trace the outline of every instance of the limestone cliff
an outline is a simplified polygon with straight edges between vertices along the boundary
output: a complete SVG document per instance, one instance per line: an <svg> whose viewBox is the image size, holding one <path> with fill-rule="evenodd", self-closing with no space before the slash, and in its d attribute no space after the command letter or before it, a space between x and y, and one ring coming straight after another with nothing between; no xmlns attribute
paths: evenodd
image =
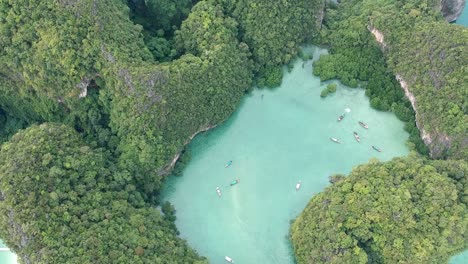
<svg viewBox="0 0 468 264"><path fill-rule="evenodd" d="M466 2L466 0L440 0L440 9L447 22L451 22L455 21L459 17L463 10L465 6Z"/></svg>
<svg viewBox="0 0 468 264"><path fill-rule="evenodd" d="M464 100L463 91L467 84L460 78L466 70L459 62L458 58L463 58L467 56L466 48L461 48L465 42L468 36L463 28L457 27L447 27L447 24L435 22L432 27L424 28L416 27L406 34L412 35L414 39L392 40L386 39L385 33L373 26L369 26L368 30L372 33L385 55L396 78L415 112L416 124L420 132L420 137L429 148L431 157L436 158L466 158L467 152L468 138L465 133L467 116L463 111ZM406 48L415 41L423 43L416 48ZM462 36L449 41L448 36L455 34ZM408 63L413 67L407 67Z"/></svg>
<svg viewBox="0 0 468 264"><path fill-rule="evenodd" d="M419 117L419 114L417 110L417 103L416 98L410 90L407 83L400 74L396 73L396 76L395 76L401 87L404 91L405 95L407 98L411 103L412 107L416 114L416 124L420 132L421 136L421 137L426 145L427 145L431 144L432 140L431 136L425 131L422 125L418 120L419 120L418 115ZM379 44L382 50L383 50L387 47L387 43L384 40L384 34L380 31L374 27L370 26L368 28L369 30L374 36L376 40Z"/></svg>

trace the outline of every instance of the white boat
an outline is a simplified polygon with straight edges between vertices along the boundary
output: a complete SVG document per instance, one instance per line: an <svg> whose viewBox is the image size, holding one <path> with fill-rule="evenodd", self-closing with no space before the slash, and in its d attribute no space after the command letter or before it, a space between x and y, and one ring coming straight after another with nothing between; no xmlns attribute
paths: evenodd
<svg viewBox="0 0 468 264"><path fill-rule="evenodd" d="M295 188L297 192L301 187L301 181L300 181L296 184Z"/></svg>
<svg viewBox="0 0 468 264"><path fill-rule="evenodd" d="M219 187L216 187L216 191L219 197L221 197L222 193L221 195L221 191Z"/></svg>
<svg viewBox="0 0 468 264"><path fill-rule="evenodd" d="M366 129L368 129L368 125L361 121L358 122L359 124L360 125Z"/></svg>
<svg viewBox="0 0 468 264"><path fill-rule="evenodd" d="M225 260L230 263L234 263L234 260L231 258L227 256L225 256Z"/></svg>
<svg viewBox="0 0 468 264"><path fill-rule="evenodd" d="M357 142L360 142L360 138L357 132L353 132L355 138Z"/></svg>
<svg viewBox="0 0 468 264"><path fill-rule="evenodd" d="M340 142L340 140L332 137L330 137L330 140L334 142L339 144Z"/></svg>

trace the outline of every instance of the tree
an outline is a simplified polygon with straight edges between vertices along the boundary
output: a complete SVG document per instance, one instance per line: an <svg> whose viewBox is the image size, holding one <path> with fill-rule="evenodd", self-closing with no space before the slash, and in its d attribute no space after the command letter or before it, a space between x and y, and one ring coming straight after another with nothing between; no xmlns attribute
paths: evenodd
<svg viewBox="0 0 468 264"><path fill-rule="evenodd" d="M468 164L464 161L428 161L413 154L404 158L396 158L389 162L372 161L368 164L359 166L352 171L349 176L334 183L323 192L313 197L305 209L291 226L291 238L298 263L412 263L447 262L450 256L467 247L466 238L468 223L468 211L465 197L466 183L468 176Z"/></svg>
<svg viewBox="0 0 468 264"><path fill-rule="evenodd" d="M130 201L135 189L125 188L114 180L115 167L101 149L94 149L85 144L79 135L72 129L63 125L48 123L38 126L34 126L19 132L7 143L3 145L0 151L0 196L2 200L0 204L0 235L7 245L15 251L23 261L30 263L157 263L192 263L196 261L203 261L184 241L176 237L177 231L171 220L167 220L152 206L143 202L143 206L135 207ZM173 216L173 208L169 205L168 214Z"/></svg>

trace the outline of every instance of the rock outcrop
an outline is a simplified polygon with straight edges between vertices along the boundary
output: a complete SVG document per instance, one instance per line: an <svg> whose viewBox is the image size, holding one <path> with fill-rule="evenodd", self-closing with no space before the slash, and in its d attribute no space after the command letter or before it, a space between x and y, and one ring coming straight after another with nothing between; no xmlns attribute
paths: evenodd
<svg viewBox="0 0 468 264"><path fill-rule="evenodd" d="M410 102L415 113L416 125L420 132L421 139L422 139L426 146L430 147L430 154L432 157L441 155L439 153L446 151L448 147L442 149L438 148L434 148L434 145L440 145L445 146L448 144L432 144L441 140L434 140L430 133L425 130L423 125L421 122L420 114L418 113L416 96L415 98L414 94L410 90L408 84L400 74L396 73L395 72L395 76L401 87L404 91L405 95ZM376 40L379 44L383 52L387 46L384 40L384 34L373 26L368 26L368 30L373 34ZM447 136L441 137L445 139L445 143L450 142ZM435 136L439 139L440 137Z"/></svg>
<svg viewBox="0 0 468 264"><path fill-rule="evenodd" d="M433 24L434 27L427 28L415 27L408 35L414 34L414 38L418 41L433 40L434 44L420 45L420 49L409 49L402 51L402 46L412 44L406 41L401 42L388 40L383 32L374 26L369 24L368 29L373 35L387 59L391 61L400 60L391 67L396 78L415 112L416 125L420 133L420 137L428 148L431 157L444 159L449 157L460 158L466 157L466 147L468 143L468 137L461 131L466 131L466 114L462 113L464 96L460 89L464 86L463 82L453 83L455 78L463 75L463 67L459 68L461 64L453 62L453 58L464 57L467 53L466 49L459 51L450 47L454 45L465 46L467 34L460 27L450 26L442 21ZM466 37L455 38L453 43L444 39L449 34L461 34ZM445 61L452 61L452 68L447 69ZM414 60L407 58L410 54L418 58ZM404 65L412 64L415 70ZM432 34L428 31L434 31L438 30ZM424 32L417 31L424 30Z"/></svg>
<svg viewBox="0 0 468 264"><path fill-rule="evenodd" d="M441 0L440 3L440 9L442 14L445 18L447 22L455 22L462 12L465 6L466 2L466 0Z"/></svg>

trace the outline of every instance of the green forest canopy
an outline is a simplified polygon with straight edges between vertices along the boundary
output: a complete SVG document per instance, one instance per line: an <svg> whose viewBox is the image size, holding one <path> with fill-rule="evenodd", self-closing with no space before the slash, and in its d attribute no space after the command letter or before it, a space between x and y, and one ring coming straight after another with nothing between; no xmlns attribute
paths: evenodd
<svg viewBox="0 0 468 264"><path fill-rule="evenodd" d="M151 207L156 204L163 177L171 171L175 155L182 151L191 136L226 119L236 108L242 96L252 85L273 87L281 83L281 66L293 59L300 43L313 39L329 46L331 54L320 59L313 70L324 80L337 78L350 87L363 86L375 109L391 110L404 121L417 150L423 154L427 152L416 127L414 113L394 76L397 72L403 76L421 104L417 121L425 123L425 129L436 137L429 149L439 157L466 158L466 104L466 68L461 67L467 52L466 41L466 29L446 24L435 7L436 1L347 0L341 3L337 9L330 3L324 16L322 0L275 1L259 0L212 0L198 1L148 0L14 1L0 0L0 92L0 142L5 142L0 150L1 237L22 259L38 263L83 263L98 259L103 263L193 263L205 261L176 236L174 209L169 203L162 206L163 214ZM395 216L389 209L378 211L371 222L357 211L367 209L358 206L345 215L333 208L324 212L328 225L322 225L318 233L292 234L298 260L308 259L316 246L314 238L336 240L325 242L321 257L343 260L422 260L432 257L442 260L467 245L465 231L453 235L453 227L466 228L466 178L459 175L467 170L464 161L429 161L410 156L388 164L374 163L362 167L371 172L384 169L389 176L359 190L334 190L342 182L354 180L353 175L338 183L311 201L343 191L359 202L381 186L395 186L393 179L399 175L403 166L408 174L400 179L411 192L426 199L418 203L396 204L384 196L382 205L403 206L402 210L411 209L425 221L440 230L429 230L414 224L403 228L422 232L410 242L421 247L400 249L405 233L386 234L388 221L377 227L378 214ZM385 32L387 47L383 53L368 29L369 24ZM353 222L346 230L355 236L335 232L335 217L344 223ZM429 187L439 185L443 187L440 192L425 193L419 182L426 182ZM301 228L315 231L318 214ZM395 250L382 249L387 242L385 234L394 242ZM433 251L432 243L444 243L439 253ZM453 215L442 214L439 205L444 205ZM395 192L398 199L407 199L407 193ZM430 204L432 197L441 203L437 206ZM309 217L308 209L298 219ZM331 232L340 236L320 237ZM382 239L373 241L365 240L370 236ZM448 136L450 146L441 141ZM324 28L318 37L323 18ZM433 235L445 228L441 236ZM420 58L413 65L412 57Z"/></svg>
<svg viewBox="0 0 468 264"><path fill-rule="evenodd" d="M291 228L291 236L295 253L298 263L446 263L450 256L468 247L468 163L464 161L428 161L413 154L408 157L395 159L384 163L374 160L365 165L358 166L345 178L335 177L335 183L320 194L314 196L300 216L296 219Z"/></svg>
<svg viewBox="0 0 468 264"><path fill-rule="evenodd" d="M371 162L357 168L346 178L340 175L331 177L331 182L335 184L322 193L314 197L292 226L291 237L298 263L440 263L447 262L450 256L468 247L467 221L467 150L466 146L467 116L466 102L468 87L467 70L464 64L468 58L468 32L466 28L446 23L441 16L436 1L417 0L402 2L386 0L373 1L361 0L341 1L340 6L328 5L320 40L324 44L330 45L330 55L323 56L315 63L314 72L324 80L337 78L352 87L363 86L371 100L371 106L380 110L392 110L402 120L407 122L405 126L410 133L410 140L423 155L428 152L416 127L415 120L433 138L428 147L432 157L459 159L463 160L429 161L413 155L386 163ZM395 77L397 74L403 77L417 101L417 120ZM369 31L375 28L384 33L384 43L379 44Z"/></svg>
<svg viewBox="0 0 468 264"><path fill-rule="evenodd" d="M108 154L101 149L94 149L86 144L77 132L68 126L51 123L46 123L39 126L34 125L14 135L9 142L2 145L0 153L0 185L2 201L0 205L0 235L11 249L18 253L23 262L34 263L168 263L168 260L174 260L178 263L205 263L194 251L188 248L186 243L177 237L170 210L163 215L156 209L143 201L135 191L135 186L131 185L121 186L119 178L125 177L109 159Z"/></svg>
<svg viewBox="0 0 468 264"><path fill-rule="evenodd" d="M371 100L371 106L379 110L392 111L402 120L406 122L406 128L410 135L410 141L414 143L418 151L423 154L430 153L433 158L468 158L466 132L468 128L468 120L466 100L468 93L468 70L465 66L468 55L468 28L446 23L440 13L439 1L419 0L404 1L382 0L346 0L338 6L330 5L327 10L321 37L321 42L330 46L330 55L322 56L315 64L314 73L320 76L322 80L337 78L350 87L363 86ZM417 119L396 78L397 75L402 76L415 96L418 114ZM385 43L379 44L369 31L375 28L383 33ZM427 149L421 138L415 122L429 134L432 139L426 138Z"/></svg>
<svg viewBox="0 0 468 264"><path fill-rule="evenodd" d="M163 176L170 172L173 160L194 133L223 121L234 111L242 96L251 86L256 75L260 85L276 86L282 80L280 66L292 58L305 38L317 34L324 2L316 0L270 2L262 0L250 1L190 1L148 0L14 1L0 0L0 133L2 160L0 171L1 196L5 199L0 204L4 217L0 219L3 230L0 235L21 259L39 263L84 263L94 261L118 263L190 263L201 260L183 241L176 237L174 210L168 203L163 206L164 216L150 206L156 204ZM258 21L275 30L264 31ZM276 10L277 16L270 16L270 10ZM23 169L13 174L15 166Z"/></svg>

